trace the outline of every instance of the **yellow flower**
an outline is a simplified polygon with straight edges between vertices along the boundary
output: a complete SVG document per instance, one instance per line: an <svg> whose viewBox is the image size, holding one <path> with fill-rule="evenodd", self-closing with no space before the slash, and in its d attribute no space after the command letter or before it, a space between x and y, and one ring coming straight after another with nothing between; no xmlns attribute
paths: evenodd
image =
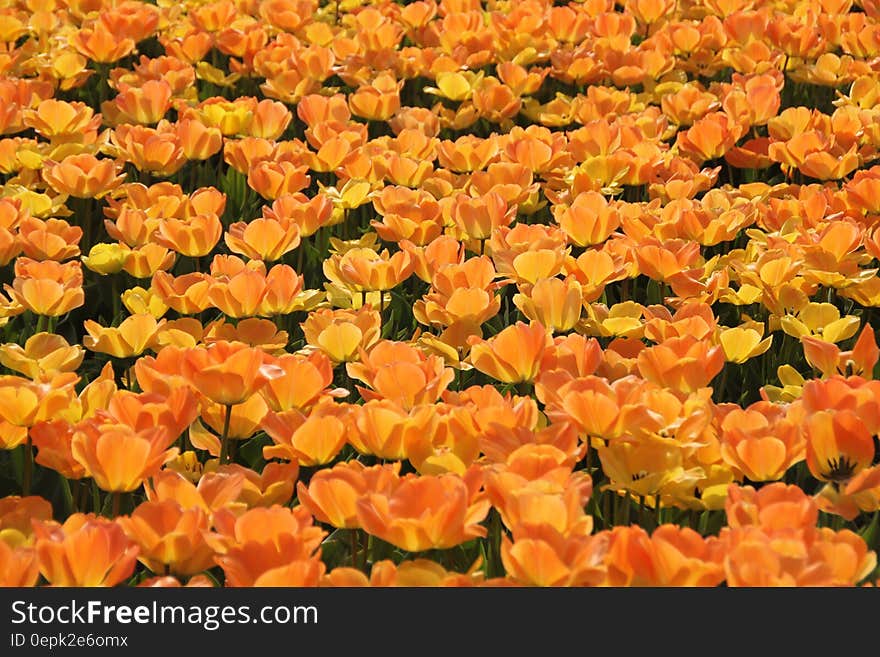
<svg viewBox="0 0 880 657"><path fill-rule="evenodd" d="M147 314L151 315L157 319L161 318L167 311L168 307L164 302L161 297L151 290L147 290L139 286L127 289L121 296L123 304L128 311L134 315L141 314Z"/></svg>
<svg viewBox="0 0 880 657"><path fill-rule="evenodd" d="M725 354L725 358L728 362L743 363L751 358L762 354L768 350L772 342L772 336L762 340L762 333L754 328L739 326L741 327L728 328L721 331L719 339Z"/></svg>
<svg viewBox="0 0 880 657"><path fill-rule="evenodd" d="M839 311L833 304L811 302L798 312L796 316L786 315L779 320L780 326L785 333L799 339L804 336L812 336L827 342L837 343L854 336L860 325L860 319L852 315L848 315L841 318Z"/></svg>
<svg viewBox="0 0 880 657"><path fill-rule="evenodd" d="M88 269L102 275L114 274L121 271L131 250L126 245L119 243L98 243L91 247L88 256L82 256L82 262Z"/></svg>
<svg viewBox="0 0 880 657"><path fill-rule="evenodd" d="M90 350L108 354L118 358L126 358L140 355L151 345L156 334L159 324L154 316L147 314L136 314L127 318L117 327L104 328L92 320L85 320L84 326L89 335L83 338L83 345Z"/></svg>

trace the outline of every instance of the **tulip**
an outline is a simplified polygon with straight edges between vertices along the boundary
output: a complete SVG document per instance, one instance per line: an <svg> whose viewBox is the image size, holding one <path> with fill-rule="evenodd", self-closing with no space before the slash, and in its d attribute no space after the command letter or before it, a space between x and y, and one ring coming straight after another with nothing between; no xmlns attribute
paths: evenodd
<svg viewBox="0 0 880 657"><path fill-rule="evenodd" d="M120 526L112 521L92 515L74 514L62 524L49 521L34 524L35 546L41 574L54 586L80 586L84 587L115 586L130 576L134 569L139 551L138 546L128 539Z"/></svg>
<svg viewBox="0 0 880 657"><path fill-rule="evenodd" d="M453 547L473 538L485 535L486 529L478 524L485 516L490 506L488 500L474 499L463 480L455 475L442 475L438 477L424 475L417 477L404 477L391 491L384 493L371 491L357 502L357 517L364 530L405 550L412 552L430 549L445 549Z"/></svg>
<svg viewBox="0 0 880 657"><path fill-rule="evenodd" d="M203 533L210 527L206 513L200 508L184 509L171 499L161 502L145 502L139 505L129 517L121 517L117 521L127 535L139 548L138 560L155 573L171 571L176 574L187 576L206 570L213 565L214 550L205 542Z"/></svg>
<svg viewBox="0 0 880 657"><path fill-rule="evenodd" d="M101 489L115 493L129 492L138 488L144 480L158 472L162 465L176 456L177 448L168 449L168 434L164 428L158 427L137 431L124 424L89 422L79 425L73 435L71 445L73 456L86 470Z"/></svg>
<svg viewBox="0 0 880 657"><path fill-rule="evenodd" d="M542 356L551 343L551 337L542 325L534 321L527 325L521 322L506 328L489 340L481 340L477 338L470 338L471 349L469 360L475 368L504 383L533 382L538 373Z"/></svg>

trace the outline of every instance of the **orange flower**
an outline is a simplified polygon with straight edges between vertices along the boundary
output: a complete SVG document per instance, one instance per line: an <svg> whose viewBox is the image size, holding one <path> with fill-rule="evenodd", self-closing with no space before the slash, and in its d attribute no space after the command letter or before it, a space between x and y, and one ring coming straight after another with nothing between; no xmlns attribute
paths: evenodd
<svg viewBox="0 0 880 657"><path fill-rule="evenodd" d="M32 548L19 546L15 547L0 539L0 587L31 587L35 586L40 575L38 562L36 553Z"/></svg>
<svg viewBox="0 0 880 657"><path fill-rule="evenodd" d="M181 366L181 373L199 392L212 401L224 405L236 405L242 403L257 392L270 380L283 374L282 370L276 366L266 363L266 356L262 350L239 343L219 340L205 347L197 347L183 351Z"/></svg>
<svg viewBox="0 0 880 657"><path fill-rule="evenodd" d="M168 449L168 433L162 426L136 431L127 425L108 422L99 422L90 420L77 426L72 438L71 448L73 456L87 471L103 491L129 492L138 488L144 480L158 472L162 465L177 455L177 448Z"/></svg>
<svg viewBox="0 0 880 657"><path fill-rule="evenodd" d="M286 505L292 497L300 466L296 463L268 463L260 473L237 464L231 464L220 466L216 472L223 477L234 477L241 476L243 480L243 485L236 501L225 507L236 513L243 512L249 508L262 507L269 507L277 504Z"/></svg>
<svg viewBox="0 0 880 657"><path fill-rule="evenodd" d="M166 572L166 568L177 575L194 575L213 566L214 550L205 542L204 535L209 529L209 520L207 515L200 507L185 509L172 500L142 502L129 517L122 517L117 521L127 535L139 548L138 560L155 573Z"/></svg>
<svg viewBox="0 0 880 657"><path fill-rule="evenodd" d="M491 236L493 229L499 226L508 226L515 218L517 209L516 205L509 206L503 197L494 191L479 197L471 197L464 194L458 194L450 199L448 203L443 206L444 215L450 223L454 224L463 234L472 239L485 240Z"/></svg>
<svg viewBox="0 0 880 657"><path fill-rule="evenodd" d="M458 173L465 173L484 169L496 156L498 152L498 140L493 135L485 139L472 135L465 135L453 141L443 140L438 145L438 156L440 166ZM512 64L506 61L505 64Z"/></svg>
<svg viewBox="0 0 880 657"><path fill-rule="evenodd" d="M141 355L144 351L152 346L157 330L161 325L152 314L141 314L130 316L121 322L118 327L103 327L93 320L84 321L84 327L89 334L83 338L83 344L88 350L109 354L117 358L128 358Z"/></svg>
<svg viewBox="0 0 880 657"><path fill-rule="evenodd" d="M284 222L267 218L258 218L248 223L242 222L237 222L230 225L225 233L224 240L231 251L245 256L251 259L272 262L279 260L287 253L298 247L300 243L300 229L298 225L292 222Z"/></svg>
<svg viewBox="0 0 880 657"><path fill-rule="evenodd" d="M383 291L395 288L412 274L414 265L409 254L405 251L399 251L390 256L387 250L378 253L371 248L354 248L342 254L335 254L325 261L323 267L325 275L332 281L349 286L358 291Z"/></svg>
<svg viewBox="0 0 880 657"><path fill-rule="evenodd" d="M176 127L177 137L184 155L189 160L206 160L218 152L223 146L223 137L221 131L217 128L207 126L197 119L184 119L177 122Z"/></svg>
<svg viewBox="0 0 880 657"><path fill-rule="evenodd" d="M693 158L698 164L719 158L734 146L743 133L743 127L723 111L711 113L696 121L690 129L678 133L676 144L683 153Z"/></svg>
<svg viewBox="0 0 880 657"><path fill-rule="evenodd" d="M478 429L470 409L444 404L417 406L410 414L410 419L417 430L407 432L404 437L406 456L420 474L440 475L448 472L462 476L479 456Z"/></svg>
<svg viewBox="0 0 880 657"><path fill-rule="evenodd" d="M606 572L604 561L609 542L607 532L591 536L577 535L565 536L550 525L543 524L539 526L520 525L513 530L513 541L506 535L502 536L501 556L505 571L521 585L553 587L564 586L597 586L605 582Z"/></svg>
<svg viewBox="0 0 880 657"><path fill-rule="evenodd" d="M264 458L280 458L294 461L306 466L324 465L334 460L347 442L349 432L345 422L348 408L328 400L317 403L307 415L294 408L282 411L269 411L262 419L260 426L273 441L275 445L266 445L263 449Z"/></svg>
<svg viewBox="0 0 880 657"><path fill-rule="evenodd" d="M48 98L38 103L33 109L26 109L21 113L24 125L33 129L40 135L54 144L71 143L93 143L97 137L98 131L101 125L101 116L95 114L93 109L84 103L78 102L68 102L52 98Z"/></svg>
<svg viewBox="0 0 880 657"><path fill-rule="evenodd" d="M167 396L153 392L136 393L124 390L116 391L109 399L106 410L113 418L137 431L144 431L155 427L163 429L166 433L166 443L172 444L198 416L198 411L196 395L189 387L183 386L172 390Z"/></svg>
<svg viewBox="0 0 880 657"><path fill-rule="evenodd" d="M289 161L281 161L277 162L263 161L252 166L248 173L247 180L248 186L266 199L275 200L285 195L294 194L305 188L310 184L311 178L307 175L308 167L298 165Z"/></svg>
<svg viewBox="0 0 880 657"><path fill-rule="evenodd" d="M209 275L198 272L175 277L161 270L153 274L151 290L169 307L182 314L197 314L208 308L211 304L209 297L212 281Z"/></svg>
<svg viewBox="0 0 880 657"><path fill-rule="evenodd" d="M120 173L121 167L119 163L108 159L99 159L88 153L69 155L59 162L46 162L42 170L43 179L57 192L80 198L101 198L119 186L126 176Z"/></svg>
<svg viewBox="0 0 880 657"><path fill-rule="evenodd" d="M437 477L424 475L404 477L388 492L370 492L357 501L357 517L365 531L410 552L450 548L476 537L485 536L487 530L479 524L490 510L489 501L476 496L463 479L456 475L442 475Z"/></svg>
<svg viewBox="0 0 880 657"><path fill-rule="evenodd" d="M0 346L0 364L35 380L49 378L58 373L75 371L83 361L84 351L80 345L70 345L65 338L57 334L41 332L28 338L23 347L14 343L8 343Z"/></svg>
<svg viewBox="0 0 880 657"><path fill-rule="evenodd" d="M553 207L554 218L572 242L578 246L589 246L603 243L620 225L620 213L615 205L610 205L604 197L598 192L586 191L577 195L570 206L557 205Z"/></svg>
<svg viewBox="0 0 880 657"><path fill-rule="evenodd" d="M638 354L637 362L640 374L646 379L659 385L683 392L692 392L707 385L723 369L725 360L723 348L719 346L711 346L708 342L699 340L691 336L678 338L670 338L655 346L643 350Z"/></svg>
<svg viewBox="0 0 880 657"><path fill-rule="evenodd" d="M299 275L288 265L279 264L272 267L267 275L263 261L253 261L246 267L235 256L229 256L228 262L237 264L230 266L227 272L217 271L209 289L208 296L213 305L231 317L271 316L285 314L312 307L320 301L322 293L313 291L302 291L303 277ZM218 269L212 266L212 271Z"/></svg>
<svg viewBox="0 0 880 657"><path fill-rule="evenodd" d="M288 194L280 196L269 206L263 206L262 213L264 218L273 219L285 226L289 223L296 224L300 230L300 237L308 237L312 235L320 228L328 224L333 217L333 204L329 196L324 193L320 193L309 199L302 194Z"/></svg>
<svg viewBox="0 0 880 657"><path fill-rule="evenodd" d="M406 343L383 340L373 346L369 352L363 352L359 363L350 362L345 366L348 375L369 385L372 390L357 387L365 400L384 399L395 403L406 409L410 409L419 404L435 402L447 387L454 377L452 369L444 366L444 361L436 356L427 356L421 351Z"/></svg>
<svg viewBox="0 0 880 657"><path fill-rule="evenodd" d="M298 500L320 521L338 528L354 529L360 527L357 511L358 500L369 493L384 494L389 493L398 481L399 463L373 466L368 468L358 461L348 461L317 471L310 480L307 487L302 481L297 484Z"/></svg>
<svg viewBox="0 0 880 657"><path fill-rule="evenodd" d="M551 445L526 444L510 453L505 464L486 472L486 491L493 505L500 513L505 526L512 528L522 525L536 526L547 525L567 536L591 534L594 520L583 511L592 492L592 481L585 471L572 472L572 459L561 450Z"/></svg>
<svg viewBox="0 0 880 657"><path fill-rule="evenodd" d="M804 441L794 420L788 418L785 409L762 401L751 405L746 409L735 409L725 415L721 425L721 455L725 462L741 471L752 482L779 480L790 467L804 458Z"/></svg>
<svg viewBox="0 0 880 657"><path fill-rule="evenodd" d="M528 294L518 294L514 296L513 302L528 319L538 322L554 331L566 332L574 328L580 319L583 300L581 287L574 277L570 277L563 281L557 278L542 278L537 281Z"/></svg>
<svg viewBox="0 0 880 657"><path fill-rule="evenodd" d="M850 410L819 411L807 416L804 427L807 441L806 460L811 473L818 479L840 484L847 481L860 471L870 466L875 454L875 449L872 434L856 413Z"/></svg>
<svg viewBox="0 0 880 657"><path fill-rule="evenodd" d="M211 253L223 234L223 226L217 214L207 213L189 217L185 219L169 218L160 220L157 233L154 238L157 243L182 255L193 257L201 257Z"/></svg>
<svg viewBox="0 0 880 657"><path fill-rule="evenodd" d="M228 586L316 586L324 572L324 566L316 552L326 533L312 524L313 520L305 507L290 509L276 505L269 508L255 508L237 517L227 509L215 513L215 526L220 534L211 542L218 554L215 559L223 570Z"/></svg>
<svg viewBox="0 0 880 657"><path fill-rule="evenodd" d="M469 339L471 350L468 360L475 368L504 383L532 382L538 374L541 359L545 351L553 342L549 333L540 323L533 321L529 325L519 322L506 328L488 340L481 340L475 336Z"/></svg>
<svg viewBox="0 0 880 657"><path fill-rule="evenodd" d="M120 113L120 118L127 122L143 124L154 124L160 121L171 107L172 87L165 79L145 81L141 87L135 87L122 83L118 88L118 94L114 100L115 107Z"/></svg>
<svg viewBox="0 0 880 657"><path fill-rule="evenodd" d="M379 340L380 334L381 319L377 311L368 306L363 306L356 310L342 310L320 309L313 311L301 325L307 344L323 352L335 363L352 361L359 358L361 351L367 351Z"/></svg>
<svg viewBox="0 0 880 657"><path fill-rule="evenodd" d="M724 545L715 537L704 538L694 530L670 525L664 525L657 528L650 537L641 527L617 527L612 530L609 550L606 560L608 571L608 584L612 586L716 586L722 582L725 576L722 562L724 555Z"/></svg>
<svg viewBox="0 0 880 657"><path fill-rule="evenodd" d="M661 241L655 238L647 238L639 244L636 255L640 272L655 280L667 282L677 275L697 265L700 255L700 246L698 242L675 239Z"/></svg>
<svg viewBox="0 0 880 657"><path fill-rule="evenodd" d="M362 86L349 96L348 101L352 114L373 121L387 121L400 107L400 90L403 82L398 82L390 73L382 73L375 78L371 84Z"/></svg>
<svg viewBox="0 0 880 657"><path fill-rule="evenodd" d="M186 156L175 128L164 119L154 128L133 124L124 124L115 128L111 135L111 142L119 149L120 155L130 162L139 170L165 176L174 175L186 162Z"/></svg>
<svg viewBox="0 0 880 657"><path fill-rule="evenodd" d="M283 374L267 382L261 393L274 411L285 411L293 408L307 410L328 392L327 387L333 382L333 369L329 358L321 352L316 352L306 356L295 354L284 354L272 362L282 370Z"/></svg>
<svg viewBox="0 0 880 657"><path fill-rule="evenodd" d="M72 261L62 264L52 261L37 262L20 256L15 263L15 277L12 286L4 285L6 291L11 295L12 299L36 314L57 317L84 304L83 278L80 262Z"/></svg>
<svg viewBox="0 0 880 657"><path fill-rule="evenodd" d="M269 410L269 406L260 395L252 395L239 404L228 406L207 400L203 400L201 406L201 418L218 436L222 436L224 427L226 428L226 437L230 440L246 440L259 431L261 421ZM190 437L193 441L193 445L201 449L206 449L213 453L214 447L221 448L223 443L215 436L198 423L190 430ZM201 434L201 444L196 444L195 433ZM229 427L226 426L227 409L232 409L229 413Z"/></svg>
<svg viewBox="0 0 880 657"><path fill-rule="evenodd" d="M50 584L56 586L79 586L84 587L115 586L130 576L136 564L139 548L127 538L122 528L112 521L90 514L72 514L62 525L55 522L40 522L34 524L35 550L38 556L40 571Z"/></svg>
<svg viewBox="0 0 880 657"><path fill-rule="evenodd" d="M493 77L488 77L483 79L473 91L472 102L479 115L492 123L504 124L514 117L520 111L522 104L522 99L506 84Z"/></svg>
<svg viewBox="0 0 880 657"><path fill-rule="evenodd" d="M94 27L82 27L73 34L71 42L78 52L95 62L105 64L115 62L131 53L135 48L135 41L130 37L120 38L105 27L95 24Z"/></svg>
<svg viewBox="0 0 880 657"><path fill-rule="evenodd" d="M410 240L420 246L427 244L439 236L443 229L440 206L431 194L423 191L411 190L405 187L387 186L373 200L374 206L382 217L381 222L374 220L371 224L383 240L392 241Z"/></svg>

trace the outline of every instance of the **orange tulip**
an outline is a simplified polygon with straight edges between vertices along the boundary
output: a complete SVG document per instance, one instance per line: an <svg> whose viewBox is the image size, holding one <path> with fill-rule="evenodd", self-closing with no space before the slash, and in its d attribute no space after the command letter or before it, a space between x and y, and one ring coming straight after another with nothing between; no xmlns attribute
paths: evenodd
<svg viewBox="0 0 880 657"><path fill-rule="evenodd" d="M22 546L14 547L0 539L0 587L30 587L35 586L40 575L36 552L31 548Z"/></svg>
<svg viewBox="0 0 880 657"><path fill-rule="evenodd" d="M406 409L410 409L419 404L435 402L453 379L453 372L451 368L445 367L442 359L436 356L427 356L422 352L406 343L383 340L374 345L369 352L362 352L360 362L347 362L346 369L348 375L369 385L371 390L358 387L363 398L368 400L384 399L395 403Z"/></svg>
<svg viewBox="0 0 880 657"><path fill-rule="evenodd" d="M395 288L412 274L414 266L409 254L402 250L390 256L387 250L378 253L370 248L354 248L342 254L335 254L325 261L323 266L325 275L331 280L351 287L358 292L383 291Z"/></svg>
<svg viewBox="0 0 880 657"><path fill-rule="evenodd" d="M431 549L445 549L453 547L473 538L485 535L486 529L478 524L488 512L490 505L488 501L474 496L463 479L455 475L442 475L437 477L424 475L417 477L404 477L388 492L371 492L357 501L357 517L364 530L405 550L413 552Z"/></svg>
<svg viewBox="0 0 880 657"><path fill-rule="evenodd" d="M485 240L491 236L493 229L499 226L508 226L515 218L517 209L515 205L509 206L500 194L492 192L484 196L474 198L463 194L459 194L452 198L450 203L444 206L444 215L450 222L455 224L463 234L472 239Z"/></svg>
<svg viewBox="0 0 880 657"><path fill-rule="evenodd" d="M692 392L707 385L720 372L724 365L724 352L721 346L712 346L691 336L687 336L680 338L670 338L655 346L645 349L639 353L637 360L639 371L644 378L660 385L684 392Z"/></svg>
<svg viewBox="0 0 880 657"><path fill-rule="evenodd" d="M301 194L289 194L280 196L269 206L264 206L262 212L264 218L275 220L285 226L291 222L300 228L300 237L308 237L312 235L320 228L328 224L333 219L333 205L329 196L324 193L320 193L309 199Z"/></svg>
<svg viewBox="0 0 880 657"><path fill-rule="evenodd" d="M528 294L518 294L514 296L514 303L529 320L538 322L554 331L565 332L573 329L580 319L583 300L581 287L574 277L570 277L564 281L557 278L542 278L537 281Z"/></svg>
<svg viewBox="0 0 880 657"><path fill-rule="evenodd" d="M203 534L209 530L209 520L205 512L199 508L184 509L171 499L161 502L145 502L140 504L129 517L121 517L117 521L127 535L139 548L138 560L155 573L170 571L179 575L192 575L210 568L213 564L214 551L205 541Z"/></svg>
<svg viewBox="0 0 880 657"><path fill-rule="evenodd" d="M157 330L161 325L152 314L142 314L131 316L122 321L118 327L103 327L93 320L85 320L84 327L89 335L83 338L83 344L88 350L109 354L117 358L128 358L141 355L144 351L152 346Z"/></svg>
<svg viewBox="0 0 880 657"><path fill-rule="evenodd" d="M338 528L360 528L357 512L357 503L360 498L370 493L385 494L391 491L398 481L399 463L366 467L358 461L350 461L337 464L331 468L321 469L312 476L307 487L302 481L297 484L298 500L320 521Z"/></svg>
<svg viewBox="0 0 880 657"><path fill-rule="evenodd" d="M93 143L96 139L101 123L101 115L95 115L94 110L83 102L69 102L48 98L38 103L33 109L26 109L21 113L24 125L33 129L40 135L55 144L68 143Z"/></svg>
<svg viewBox="0 0 880 657"><path fill-rule="evenodd" d="M123 83L118 88L118 94L114 100L115 107L121 114L120 118L124 119L128 122L143 124L154 124L160 121L171 107L172 87L165 79L145 81L141 87L133 87Z"/></svg>
<svg viewBox="0 0 880 657"><path fill-rule="evenodd" d="M139 548L127 538L121 527L112 521L90 514L73 514L62 524L51 522L34 523L34 531L36 539L35 548L39 562L40 571L49 583L55 586L81 586L85 587L114 586L131 576L136 564Z"/></svg>
<svg viewBox="0 0 880 657"><path fill-rule="evenodd" d="M266 199L273 201L285 195L295 194L309 185L311 178L305 173L309 170L307 166L299 166L289 161L272 162L266 161L255 164L249 171L247 177L248 186Z"/></svg>
<svg viewBox="0 0 880 657"><path fill-rule="evenodd" d="M609 542L607 532L591 536L577 535L566 537L549 525L534 527L526 525L513 528L513 541L506 535L502 537L501 555L505 570L518 584L532 586L598 586L606 580L606 568L604 562Z"/></svg>
<svg viewBox="0 0 880 657"><path fill-rule="evenodd" d="M870 465L875 455L875 449L872 435L855 412L848 410L841 410L833 412L820 411L808 416L804 428L806 435L806 460L811 473L818 479L840 484L847 481Z"/></svg>
<svg viewBox="0 0 880 657"><path fill-rule="evenodd" d="M272 262L279 260L287 253L297 248L300 243L300 229L298 225L292 222L284 222L266 218L257 218L249 223L237 222L230 225L225 233L224 240L231 251L245 256L251 259Z"/></svg>
<svg viewBox="0 0 880 657"><path fill-rule="evenodd" d="M352 114L373 121L387 121L400 107L400 90L403 82L398 83L393 76L387 73L382 73L375 78L371 84L362 86L349 96L348 102Z"/></svg>
<svg viewBox="0 0 880 657"><path fill-rule="evenodd" d="M620 226L620 213L614 205L610 205L600 193L588 191L578 194L570 206L554 206L553 210L556 221L565 232L571 242L579 246L589 246L603 243Z"/></svg>
<svg viewBox="0 0 880 657"><path fill-rule="evenodd" d="M158 472L162 465L177 455L177 448L168 449L168 434L164 428L158 427L137 431L126 425L107 422L88 421L77 426L72 438L71 447L73 456L86 470L102 490L118 493L129 492L138 488L144 480Z"/></svg>
<svg viewBox="0 0 880 657"><path fill-rule="evenodd" d="M113 418L137 431L142 431L153 428L162 428L166 433L166 442L171 445L198 416L197 400L193 391L187 386L174 389L167 395L150 392L136 393L124 390L116 391L109 399L106 410Z"/></svg>
<svg viewBox="0 0 880 657"><path fill-rule="evenodd" d="M356 311L321 309L311 312L306 320L301 324L307 344L314 348L319 349L329 357L333 363L353 361L360 357L361 350L368 351L379 339L381 320L377 311L368 306L363 306Z"/></svg>
<svg viewBox="0 0 880 657"><path fill-rule="evenodd" d="M125 175L120 173L121 167L117 162L107 159L99 159L89 153L83 153L76 155L69 155L59 162L47 162L42 170L42 174L45 180L56 192L80 198L100 198L117 188L124 181Z"/></svg>
<svg viewBox="0 0 880 657"><path fill-rule="evenodd" d="M15 263L15 278L12 286L4 286L13 299L36 314L56 317L82 305L84 301L82 268L79 262L73 261L62 264L52 261L37 262L20 256Z"/></svg>
<svg viewBox="0 0 880 657"><path fill-rule="evenodd" d="M218 554L215 558L225 573L227 584L231 586L316 586L324 571L324 567L316 553L326 532L312 524L312 518L305 507L298 507L293 510L276 505L269 508L258 508L250 510L238 517L226 510L215 513L215 526L220 534L212 542Z"/></svg>
<svg viewBox="0 0 880 657"><path fill-rule="evenodd" d="M270 411L262 418L261 427L273 441L275 445L266 445L263 449L264 458L279 458L295 461L306 466L324 465L335 459L348 440L348 428L346 424L347 407L328 401L321 401L306 415L294 408L283 411Z"/></svg>
<svg viewBox="0 0 880 657"><path fill-rule="evenodd" d="M35 380L49 378L58 373L75 371L83 361L84 351L80 345L70 345L64 337L51 333L40 332L28 338L23 347L15 343L8 343L0 346L0 364Z"/></svg>
<svg viewBox="0 0 880 657"><path fill-rule="evenodd" d="M219 340L205 347L197 347L183 351L180 373L203 395L214 402L224 405L233 405L240 404L260 390L268 381L282 375L283 371L276 366L268 364L263 351L243 344Z"/></svg>
<svg viewBox="0 0 880 657"><path fill-rule="evenodd" d="M157 243L182 255L198 258L210 254L223 234L223 226L218 216L213 213L195 215L185 219L169 218L160 221L155 239Z"/></svg>
<svg viewBox="0 0 880 657"><path fill-rule="evenodd" d="M532 382L538 374L541 360L545 351L552 343L552 338L546 329L540 324L534 321L527 325L521 322L506 328L495 336L487 340L481 340L475 337L470 338L471 351L468 359L475 368L504 383Z"/></svg>
<svg viewBox="0 0 880 657"><path fill-rule="evenodd" d="M112 143L119 149L121 156L131 163L139 170L165 176L174 175L186 162L186 156L175 128L170 124L163 120L154 128L133 124L123 124L114 129L111 136Z"/></svg>
<svg viewBox="0 0 880 657"><path fill-rule="evenodd" d="M327 387L332 383L333 377L332 364L328 357L319 351L307 356L296 354L284 354L272 363L284 371L281 375L267 382L261 393L274 411L285 411L293 408L307 410L328 392Z"/></svg>
<svg viewBox="0 0 880 657"><path fill-rule="evenodd" d="M242 402L232 406L228 406L207 400L202 401L200 418L218 435L222 436L225 428L227 440L245 440L252 437L260 429L261 421L266 415L269 409L264 399L257 393ZM203 427L196 425L194 431L202 431L205 439L220 444L214 435L204 431ZM207 447L199 446L204 449L211 449ZM226 426L227 416L229 421Z"/></svg>
<svg viewBox="0 0 880 657"><path fill-rule="evenodd" d="M692 529L663 524L650 537L641 527L616 527L611 533L611 541L606 561L608 569L608 584L615 586L716 586L723 581L725 575L722 564L724 554L723 545L714 536L705 539Z"/></svg>
<svg viewBox="0 0 880 657"><path fill-rule="evenodd" d="M758 402L745 409L735 409L724 417L721 426L721 455L726 463L741 470L750 481L773 481L781 478L787 469L804 458L804 442L795 422L787 417L784 409L764 402Z"/></svg>
<svg viewBox="0 0 880 657"><path fill-rule="evenodd" d="M720 111L711 113L696 121L690 129L678 133L676 144L681 151L695 160L698 164L719 158L732 148L743 133L743 127L739 124L725 112Z"/></svg>

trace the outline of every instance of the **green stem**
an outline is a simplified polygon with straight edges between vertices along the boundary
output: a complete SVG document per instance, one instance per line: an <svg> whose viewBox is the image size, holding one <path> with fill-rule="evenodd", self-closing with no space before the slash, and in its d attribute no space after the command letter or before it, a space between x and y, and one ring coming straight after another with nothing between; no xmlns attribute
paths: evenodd
<svg viewBox="0 0 880 657"><path fill-rule="evenodd" d="M231 404L225 404L225 410L226 408L223 430L221 438L221 450L219 460L220 465L225 465L228 461L229 439L229 431L233 405Z"/></svg>
<svg viewBox="0 0 880 657"><path fill-rule="evenodd" d="M26 497L30 495L34 462L33 461L32 439L29 433L25 445L22 485L23 491L23 496Z"/></svg>
<svg viewBox="0 0 880 657"><path fill-rule="evenodd" d="M358 547L357 533L359 531L356 529L350 529L349 532L350 543L351 563L352 568L358 569L357 559Z"/></svg>
<svg viewBox="0 0 880 657"><path fill-rule="evenodd" d="M121 499L122 493L118 491L112 492L112 504L111 517L114 518L118 517L120 513L121 503Z"/></svg>

